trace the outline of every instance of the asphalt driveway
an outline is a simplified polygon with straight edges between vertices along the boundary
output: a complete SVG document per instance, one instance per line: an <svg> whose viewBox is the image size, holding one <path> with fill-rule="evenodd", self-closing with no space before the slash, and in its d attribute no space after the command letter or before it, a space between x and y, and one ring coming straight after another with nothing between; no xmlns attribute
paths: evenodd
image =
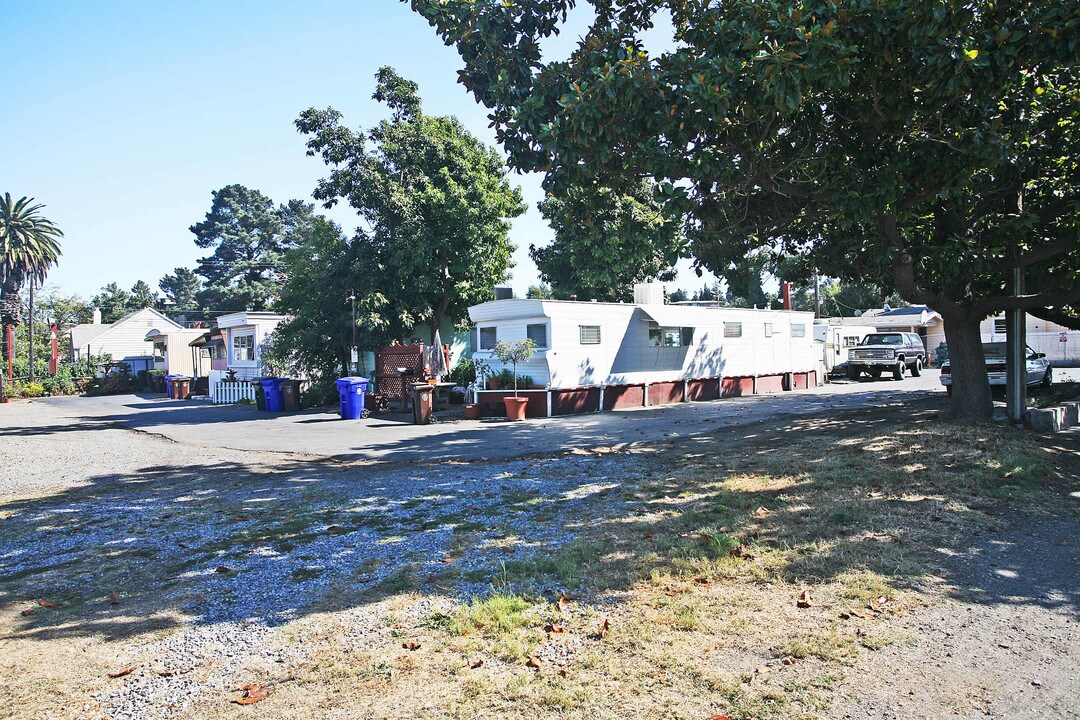
<svg viewBox="0 0 1080 720"><path fill-rule="evenodd" d="M351 461L504 459L534 454L600 447L624 448L710 432L725 427L745 425L751 438L754 429L783 417L822 414L838 411L945 399L936 371L926 371L922 377L900 381L842 381L803 391L543 419L512 423L499 419L467 421L457 414L439 416L431 426L414 426L409 415L380 415L357 421L343 421L335 414L318 409L283 415L261 413L251 406L212 406L203 401L176 401L148 395L129 395L92 398L53 398L36 401L50 405L63 420L87 426L118 427L160 435L187 446L295 454Z"/></svg>

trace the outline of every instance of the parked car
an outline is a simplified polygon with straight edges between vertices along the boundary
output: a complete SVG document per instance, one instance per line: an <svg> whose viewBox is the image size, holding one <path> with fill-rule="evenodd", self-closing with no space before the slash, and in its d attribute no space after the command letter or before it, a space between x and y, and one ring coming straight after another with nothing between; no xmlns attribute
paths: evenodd
<svg viewBox="0 0 1080 720"><path fill-rule="evenodd" d="M890 371L894 379L901 380L909 369L913 376L919 377L926 362L926 351L921 338L916 333L896 332L880 332L867 335L859 345L850 350L847 366L847 377L852 380L857 380L864 371L876 380L886 371Z"/></svg>
<svg viewBox="0 0 1080 720"><path fill-rule="evenodd" d="M1004 387L1006 383L1007 353L1005 342L982 343L990 386L999 386ZM1045 358L1045 354L1037 352L1026 346L1026 363L1027 385L1034 386L1051 387L1053 380L1053 367ZM950 395L952 391L951 384L951 363L947 360L942 364L940 380Z"/></svg>

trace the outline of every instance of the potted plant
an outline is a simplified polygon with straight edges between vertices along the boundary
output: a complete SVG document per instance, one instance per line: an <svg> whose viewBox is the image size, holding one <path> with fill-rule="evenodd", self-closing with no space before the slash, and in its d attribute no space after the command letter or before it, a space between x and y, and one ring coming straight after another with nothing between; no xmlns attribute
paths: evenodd
<svg viewBox="0 0 1080 720"><path fill-rule="evenodd" d="M494 355L503 363L512 363L513 370L514 397L504 397L508 420L524 420L528 399L518 397L518 382L517 367L518 363L527 361L533 354L537 346L535 342L529 339L511 343L500 341L493 348Z"/></svg>

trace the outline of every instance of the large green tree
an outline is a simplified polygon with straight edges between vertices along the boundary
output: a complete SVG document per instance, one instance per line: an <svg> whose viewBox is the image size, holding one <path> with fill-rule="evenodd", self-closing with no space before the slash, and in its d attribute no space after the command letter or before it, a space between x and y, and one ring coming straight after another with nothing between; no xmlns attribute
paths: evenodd
<svg viewBox="0 0 1080 720"><path fill-rule="evenodd" d="M953 412L970 420L988 416L992 408L980 345L979 322L989 313L1007 309L1052 308L1080 304L1080 173L1076 155L1080 5L1060 0L964 3L951 0L591 0L595 18L568 60L544 60L541 47L565 22L571 0L495 3L466 0L411 0L447 43L455 44L466 64L460 79L491 110L497 133L516 168L546 172L549 189L614 175L661 179L667 197L682 204L693 219L692 248L696 259L717 272L764 246L801 257L805 274L816 268L830 277L879 283L914 303L926 303L943 315L954 372ZM662 12L670 21L673 42L660 53L649 55L642 39ZM1023 267L1031 289L1017 298L1010 295L1009 276Z"/></svg>
<svg viewBox="0 0 1080 720"><path fill-rule="evenodd" d="M361 314L376 324L371 328L386 338L402 337L418 324L427 322L435 332L444 319L465 320L467 307L490 298L491 288L504 280L511 263L512 245L508 238L509 220L525 211L519 191L508 184L502 156L467 132L457 118L426 115L422 110L417 85L387 67L379 69L374 99L386 104L393 116L366 132L355 132L341 125L341 114L333 109L304 111L295 124L306 136L309 155L320 155L331 169L329 176L320 181L314 195L329 208L343 198L358 212L364 224L354 241L366 263L356 281L370 290L360 295Z"/></svg>
<svg viewBox="0 0 1080 720"><path fill-rule="evenodd" d="M265 310L271 307L282 282L284 253L304 241L315 218L312 205L296 200L276 207L271 199L257 190L234 183L212 193L212 204L203 221L190 227L199 248L213 248L212 254L199 260L195 272L205 278L205 286L198 295L199 306L216 311Z"/></svg>
<svg viewBox="0 0 1080 720"><path fill-rule="evenodd" d="M162 277L158 283L160 289L176 310L193 310L197 308L197 298L202 286L202 282L192 269L181 267L176 267L173 272Z"/></svg>
<svg viewBox="0 0 1080 720"><path fill-rule="evenodd" d="M34 200L26 197L15 200L7 192L0 199L0 328L20 324L22 315L21 287L28 281L32 284L29 299L30 310L33 315L33 284L43 282L49 270L57 261L60 255L59 239L64 235L57 226L41 214L42 204L34 204ZM5 365L7 360L7 343L0 341ZM30 347L33 348L33 321L30 325ZM33 375L33 358L29 363Z"/></svg>
<svg viewBox="0 0 1080 720"><path fill-rule="evenodd" d="M600 185L570 187L558 195L549 194L538 206L542 215L555 231L554 241L546 247L530 246L530 254L537 266L542 280L550 285L559 298L574 295L583 300L626 301L633 299L633 284L650 280L671 281L675 276L674 263L688 255L688 244L683 230L682 215L670 204L658 203L654 198L653 183L646 181L635 181L623 187Z"/></svg>

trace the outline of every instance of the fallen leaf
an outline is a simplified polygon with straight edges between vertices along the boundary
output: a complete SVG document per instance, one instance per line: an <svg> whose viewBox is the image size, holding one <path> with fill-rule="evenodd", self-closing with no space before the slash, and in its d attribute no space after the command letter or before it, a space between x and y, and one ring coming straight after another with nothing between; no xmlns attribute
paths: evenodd
<svg viewBox="0 0 1080 720"><path fill-rule="evenodd" d="M709 534L705 533L698 533L698 537L701 541L706 543L710 543L715 541L715 537Z"/></svg>
<svg viewBox="0 0 1080 720"><path fill-rule="evenodd" d="M456 561L456 558L451 557L447 557L442 559L441 563L448 563L446 564L452 563Z"/></svg>
<svg viewBox="0 0 1080 720"><path fill-rule="evenodd" d="M476 669L481 667L484 663L483 659L478 658L473 660L468 664L471 669Z"/></svg>
<svg viewBox="0 0 1080 720"><path fill-rule="evenodd" d="M538 515L534 517L534 520L538 522L543 522L547 521L551 518L550 517L546 515Z"/></svg>
<svg viewBox="0 0 1080 720"><path fill-rule="evenodd" d="M258 685L245 685L241 688L242 694L230 701L234 703L244 705L253 704L262 700L268 696L269 692L268 688Z"/></svg>
<svg viewBox="0 0 1080 720"><path fill-rule="evenodd" d="M710 585L710 581L704 577L697 577L693 579L693 584L701 585L705 586Z"/></svg>
<svg viewBox="0 0 1080 720"><path fill-rule="evenodd" d="M563 633L565 629L561 626L548 623L543 628L546 633Z"/></svg>
<svg viewBox="0 0 1080 720"><path fill-rule="evenodd" d="M114 591L109 593L108 600L110 605L116 605L120 604L120 596Z"/></svg>
<svg viewBox="0 0 1080 720"><path fill-rule="evenodd" d="M855 630L855 632L856 636L865 636L867 633L865 629L860 627Z"/></svg>
<svg viewBox="0 0 1080 720"><path fill-rule="evenodd" d="M849 612L844 611L839 613L839 617L842 619L848 619L853 615Z"/></svg>
<svg viewBox="0 0 1080 720"><path fill-rule="evenodd" d="M808 608L812 606L812 592L807 588L800 593L797 603L797 607L802 608Z"/></svg>
<svg viewBox="0 0 1080 720"><path fill-rule="evenodd" d="M713 716L710 720L731 720L728 716L720 714L718 714Z"/></svg>
<svg viewBox="0 0 1080 720"><path fill-rule="evenodd" d="M331 525L326 528L327 532L331 533L335 533L340 531L341 530L340 526L336 525Z"/></svg>
<svg viewBox="0 0 1080 720"><path fill-rule="evenodd" d="M768 509L760 505L753 513L754 517L760 518L769 516L771 513Z"/></svg>
<svg viewBox="0 0 1080 720"><path fill-rule="evenodd" d="M402 647L410 651L414 651L420 648L421 644L414 641L408 641L403 643Z"/></svg>
<svg viewBox="0 0 1080 720"><path fill-rule="evenodd" d="M109 678L117 678L122 677L128 675L134 671L134 665L115 672L109 672L108 675Z"/></svg>
<svg viewBox="0 0 1080 720"><path fill-rule="evenodd" d="M651 533L645 533L647 534L643 535L643 539L647 541L651 541L654 540L655 536Z"/></svg>
<svg viewBox="0 0 1080 720"><path fill-rule="evenodd" d="M157 671L157 675L161 677L170 677L175 676L176 672L172 670L160 670L162 671Z"/></svg>
<svg viewBox="0 0 1080 720"><path fill-rule="evenodd" d="M567 677L568 673L567 672L564 668L560 668L557 672L557 674L564 678Z"/></svg>
<svg viewBox="0 0 1080 720"><path fill-rule="evenodd" d="M785 665L793 665L798 661L793 657L788 656L782 659L782 663Z"/></svg>
<svg viewBox="0 0 1080 720"><path fill-rule="evenodd" d="M22 610L20 614L23 616L29 616L33 614L34 613L34 609L31 608Z"/></svg>
<svg viewBox="0 0 1080 720"><path fill-rule="evenodd" d="M565 611L569 607L569 602L567 596L562 596L556 603L557 610L561 612Z"/></svg>
<svg viewBox="0 0 1080 720"><path fill-rule="evenodd" d="M598 639L604 639L609 632L609 621L606 617L603 622L597 635Z"/></svg>
<svg viewBox="0 0 1080 720"><path fill-rule="evenodd" d="M885 597L886 596L882 596L878 598L877 603L880 605L885 604L889 602L889 598Z"/></svg>
<svg viewBox="0 0 1080 720"><path fill-rule="evenodd" d="M39 606L44 607L56 607L57 603L38 598L40 599L37 600Z"/></svg>
<svg viewBox="0 0 1080 720"><path fill-rule="evenodd" d="M220 566L216 568L215 572L221 574L226 574L232 572L232 569L226 566Z"/></svg>
<svg viewBox="0 0 1080 720"><path fill-rule="evenodd" d="M527 667L539 670L541 666L541 663L539 657L534 655L529 657L526 663Z"/></svg>

